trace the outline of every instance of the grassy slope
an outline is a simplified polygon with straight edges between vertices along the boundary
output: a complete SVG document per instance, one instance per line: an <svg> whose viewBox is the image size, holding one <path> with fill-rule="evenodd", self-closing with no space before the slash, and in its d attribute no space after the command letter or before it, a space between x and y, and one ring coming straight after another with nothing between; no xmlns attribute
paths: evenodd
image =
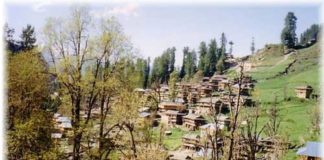
<svg viewBox="0 0 324 160"><path fill-rule="evenodd" d="M319 93L319 45L316 44L308 48L299 50L296 54L290 55L287 59L283 61L282 48L278 45L273 45L269 48L251 58L251 61L258 64L257 69L249 73L258 81L253 94L253 98L262 101L262 108L264 112L271 106L271 101L272 103L276 95L279 102L278 106L280 109L280 114L282 118L281 132L289 137L289 140L298 145L302 144L308 140L314 140L311 136L309 132L311 125L311 111L317 104L317 102L313 100L302 100L295 98L294 89L297 86L306 85L310 85L315 89L314 93ZM272 77L284 70L289 63L293 62L294 58L298 60L289 70L289 74L270 79L266 78ZM295 159L295 150L290 150L284 159ZM261 118L261 123L266 123L267 121L266 115ZM290 101L283 101L285 95L291 99ZM281 60L281 64L277 62Z"/></svg>

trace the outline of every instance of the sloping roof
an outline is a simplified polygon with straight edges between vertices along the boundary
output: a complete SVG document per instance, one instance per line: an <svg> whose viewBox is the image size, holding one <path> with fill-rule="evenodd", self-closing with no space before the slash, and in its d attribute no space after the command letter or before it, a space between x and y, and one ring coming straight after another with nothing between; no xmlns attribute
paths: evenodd
<svg viewBox="0 0 324 160"><path fill-rule="evenodd" d="M204 119L201 115L193 114L189 114L183 117L186 117L184 118L195 119L204 120Z"/></svg>
<svg viewBox="0 0 324 160"><path fill-rule="evenodd" d="M200 138L200 136L196 134L190 133L192 134L187 134L183 136L183 138L192 139Z"/></svg>
<svg viewBox="0 0 324 160"><path fill-rule="evenodd" d="M183 104L178 102L164 101L165 102L161 102L160 105L163 106L167 105L168 106L183 106Z"/></svg>
<svg viewBox="0 0 324 160"><path fill-rule="evenodd" d="M320 157L324 158L323 154L322 156L321 153L321 149L320 151L321 143L319 142L307 142L305 147L299 148L297 152L298 156L299 155L314 157Z"/></svg>
<svg viewBox="0 0 324 160"><path fill-rule="evenodd" d="M140 112L147 112L151 109L148 107L142 107L137 110Z"/></svg>
<svg viewBox="0 0 324 160"><path fill-rule="evenodd" d="M170 115L176 115L180 112L178 111L173 110L169 110L165 112L165 114Z"/></svg>
<svg viewBox="0 0 324 160"><path fill-rule="evenodd" d="M215 103L220 99L217 97L203 97L205 98L200 98L198 101L198 103L208 103L213 102L211 103Z"/></svg>
<svg viewBox="0 0 324 160"><path fill-rule="evenodd" d="M67 122L71 123L71 119L68 117L58 117L56 121L58 122L65 123L63 122Z"/></svg>
<svg viewBox="0 0 324 160"><path fill-rule="evenodd" d="M51 136L51 138L56 138L57 139L62 138L62 134L60 133L52 133Z"/></svg>
<svg viewBox="0 0 324 160"><path fill-rule="evenodd" d="M137 92L145 92L145 89L141 88L135 88L134 91Z"/></svg>
<svg viewBox="0 0 324 160"><path fill-rule="evenodd" d="M207 128L215 130L216 129L215 126L216 128L216 123L210 123L200 126L201 129L207 129ZM219 124L218 123L217 128L222 129L224 128L224 124Z"/></svg>
<svg viewBox="0 0 324 160"><path fill-rule="evenodd" d="M57 118L61 116L59 113L55 113L54 116L54 118Z"/></svg>
<svg viewBox="0 0 324 160"><path fill-rule="evenodd" d="M69 122L63 122L63 123L59 125L63 128L72 128L72 124Z"/></svg>
<svg viewBox="0 0 324 160"><path fill-rule="evenodd" d="M223 114L219 114L218 113L217 118L219 121L224 121L229 120L229 117Z"/></svg>
<svg viewBox="0 0 324 160"><path fill-rule="evenodd" d="M151 113L147 112L140 112L139 115L142 119L143 118L147 117L151 115Z"/></svg>
<svg viewBox="0 0 324 160"><path fill-rule="evenodd" d="M301 86L294 88L297 89L305 90L308 89L312 89L312 87L308 85L306 86Z"/></svg>

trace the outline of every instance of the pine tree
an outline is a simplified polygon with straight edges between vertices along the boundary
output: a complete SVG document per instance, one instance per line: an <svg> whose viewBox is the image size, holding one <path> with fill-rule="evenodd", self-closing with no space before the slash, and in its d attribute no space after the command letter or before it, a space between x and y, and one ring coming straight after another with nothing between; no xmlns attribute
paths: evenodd
<svg viewBox="0 0 324 160"><path fill-rule="evenodd" d="M251 54L254 54L255 50L255 48L254 37L252 37L251 49L250 47L251 51Z"/></svg>
<svg viewBox="0 0 324 160"><path fill-rule="evenodd" d="M207 54L207 52L208 50L205 42L201 42L200 44L198 54L199 52L199 62L198 69L202 71L204 71L205 65L205 58Z"/></svg>
<svg viewBox="0 0 324 160"><path fill-rule="evenodd" d="M220 41L221 41L221 44L222 54L226 53L226 48L227 40L225 34L226 33L222 33ZM220 59L220 57L217 58Z"/></svg>
<svg viewBox="0 0 324 160"><path fill-rule="evenodd" d="M207 76L211 76L215 73L216 69L217 57L216 58L217 50L217 44L215 39L212 39L210 42L207 55L206 54L205 62L205 66L204 75Z"/></svg>
<svg viewBox="0 0 324 160"><path fill-rule="evenodd" d="M284 45L289 48L292 48L296 46L297 40L295 30L296 32L296 26L297 18L294 14L293 12L288 12L288 13L285 19L285 25L282 31L281 36L281 40Z"/></svg>
<svg viewBox="0 0 324 160"><path fill-rule="evenodd" d="M148 57L148 59L146 61L144 75L144 82L143 87L146 88L148 87L149 81L150 67L150 57Z"/></svg>
<svg viewBox="0 0 324 160"><path fill-rule="evenodd" d="M231 41L229 42L230 48L230 49L229 53L232 54L233 50L233 45L234 45L233 41Z"/></svg>
<svg viewBox="0 0 324 160"><path fill-rule="evenodd" d="M32 27L32 26L28 24L27 27L22 30L22 33L20 37L21 39L20 43L21 43L22 50L28 50L33 49L36 45L35 46L36 40L36 35L35 37L34 27Z"/></svg>

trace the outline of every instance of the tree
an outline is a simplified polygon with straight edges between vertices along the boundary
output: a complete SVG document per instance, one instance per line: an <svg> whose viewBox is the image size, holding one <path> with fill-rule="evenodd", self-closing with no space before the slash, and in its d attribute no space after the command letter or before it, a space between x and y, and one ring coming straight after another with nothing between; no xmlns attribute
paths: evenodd
<svg viewBox="0 0 324 160"><path fill-rule="evenodd" d="M207 54L208 49L207 48L206 44L203 40L200 44L198 54L199 52L199 59L198 68L200 71L204 71L205 65L205 57Z"/></svg>
<svg viewBox="0 0 324 160"><path fill-rule="evenodd" d="M225 62L225 57L223 54L218 61L216 67L218 75L219 74L223 74L224 70L226 69Z"/></svg>
<svg viewBox="0 0 324 160"><path fill-rule="evenodd" d="M176 48L174 47L170 48L169 47L167 51L170 55L169 54L170 58L170 62L168 63L170 63L169 68L169 74L171 74L175 69L175 54Z"/></svg>
<svg viewBox="0 0 324 160"><path fill-rule="evenodd" d="M229 53L232 54L233 50L233 45L234 45L233 41L231 41L229 42L230 48L230 49Z"/></svg>
<svg viewBox="0 0 324 160"><path fill-rule="evenodd" d="M13 36L15 31L14 29L9 27L8 24L5 24L4 29L4 38L6 45L6 49L13 53L17 52L19 50L19 46L18 46L16 41L14 40Z"/></svg>
<svg viewBox="0 0 324 160"><path fill-rule="evenodd" d="M144 73L144 82L143 87L146 88L147 88L149 84L149 80L150 68L150 57L148 57L148 59L146 61L146 65Z"/></svg>
<svg viewBox="0 0 324 160"><path fill-rule="evenodd" d="M154 64L153 67L152 71L151 82L158 81L160 82L158 83L168 83L169 77L170 77L170 73L175 69L174 65L175 61L175 51L176 51L175 47L171 47L173 48L167 48L169 49L165 50L161 56L155 58L153 64Z"/></svg>
<svg viewBox="0 0 324 160"><path fill-rule="evenodd" d="M222 54L225 54L226 52L226 48L227 40L225 34L226 33L222 33L221 36L220 42L221 40L221 46ZM218 59L220 58L219 56Z"/></svg>
<svg viewBox="0 0 324 160"><path fill-rule="evenodd" d="M98 158L102 159L110 153L111 149L104 148L105 145L110 144L109 134L115 127L119 127L120 123L110 126L107 125L107 117L111 107L112 99L120 95L117 89L126 88L130 86L134 87L135 81L124 76L129 75L134 75L134 70L133 59L137 59L132 56L132 48L128 40L124 35L119 23L113 18L102 19L98 21L92 21L88 7L79 6L72 8L70 17L59 19L49 19L44 27L45 45L45 49L50 55L52 64L49 71L61 85L59 92L65 99L65 107L70 108L72 119L73 134L72 136L73 152L72 156L74 160L79 160L81 157L81 144L85 138L84 135L90 126L92 115L92 111L95 105L99 108L100 112L99 117L99 131L96 133L99 138ZM85 118L81 120L81 110L85 110ZM119 86L118 81L123 82L124 86ZM96 30L96 32L91 32L91 30Z"/></svg>
<svg viewBox="0 0 324 160"><path fill-rule="evenodd" d="M204 74L209 77L213 75L216 70L217 56L217 44L215 39L212 39L209 44L208 52L205 58L205 65Z"/></svg>
<svg viewBox="0 0 324 160"><path fill-rule="evenodd" d="M141 88L146 88L148 84L149 68L150 70L149 63L149 59L146 60L141 58L137 58L135 66L135 72L137 73L136 77L133 77L136 78L137 77L138 79L137 86Z"/></svg>
<svg viewBox="0 0 324 160"><path fill-rule="evenodd" d="M179 76L178 72L176 70L172 72L170 76L169 85L169 91L170 99L174 102L177 96L177 91L176 84L178 80L178 76Z"/></svg>
<svg viewBox="0 0 324 160"><path fill-rule="evenodd" d="M247 112L245 117L246 121L245 120L246 124L241 128L241 132L240 135L243 142L241 145L243 146L243 154L246 155L247 159L251 160L255 160L261 158L256 156L258 156L258 154L257 154L261 149L262 147L259 146L260 142L260 137L263 132L264 128L265 130L266 125L260 126L259 121L260 115L261 115L260 111L259 106L255 106L254 108L251 108L251 111Z"/></svg>
<svg viewBox="0 0 324 160"><path fill-rule="evenodd" d="M180 73L180 77L185 79L188 80L193 77L193 76L195 73L197 68L196 61L197 61L196 52L194 50L190 51L189 47L184 47L183 52L184 57L183 58L183 62L182 67Z"/></svg>
<svg viewBox="0 0 324 160"><path fill-rule="evenodd" d="M297 40L295 30L296 32L296 26L297 18L294 14L293 12L288 12L287 17L286 15L284 27L281 34L281 38L282 44L283 44L288 48L292 48L296 46Z"/></svg>
<svg viewBox="0 0 324 160"><path fill-rule="evenodd" d="M255 51L255 48L254 37L252 37L251 48L250 47L251 51L252 56L253 55Z"/></svg>
<svg viewBox="0 0 324 160"><path fill-rule="evenodd" d="M46 154L53 153L54 145L51 136L53 125L52 123L48 122L48 118L53 114L47 111L48 107L47 104L50 98L50 93L49 88L50 82L47 73L46 64L41 55L37 50L30 50L20 53L22 54L9 55L8 62L8 114L7 135L8 155L8 159L37 159L45 156ZM61 159L57 157L50 157L54 159Z"/></svg>
<svg viewBox="0 0 324 160"><path fill-rule="evenodd" d="M313 43L317 42L317 41L319 38L320 26L316 24L314 24L312 25L302 33L301 33L300 37L299 42L300 45L304 45L305 46L309 44L307 43Z"/></svg>
<svg viewBox="0 0 324 160"><path fill-rule="evenodd" d="M22 50L29 50L35 47L36 45L35 46L36 40L36 35L35 37L34 27L32 27L32 26L28 24L26 27L27 28L23 28L22 33L20 36L21 40L20 42L21 44Z"/></svg>

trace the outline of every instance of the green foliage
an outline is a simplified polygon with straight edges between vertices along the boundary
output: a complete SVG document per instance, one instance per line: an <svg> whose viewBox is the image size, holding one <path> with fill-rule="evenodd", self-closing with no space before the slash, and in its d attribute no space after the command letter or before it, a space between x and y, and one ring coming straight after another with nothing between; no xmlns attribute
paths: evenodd
<svg viewBox="0 0 324 160"><path fill-rule="evenodd" d="M197 59L196 52L194 50L190 51L189 47L184 47L183 52L183 63L180 72L180 77L181 79L185 78L185 80L188 80L192 78L195 73L197 69L197 65L196 63Z"/></svg>
<svg viewBox="0 0 324 160"><path fill-rule="evenodd" d="M200 71L204 71L205 65L205 59L206 61L205 56L206 56L208 51L206 43L203 41L200 43L198 54L199 52L199 59L198 68Z"/></svg>
<svg viewBox="0 0 324 160"><path fill-rule="evenodd" d="M149 61L150 61L149 58L146 60L141 58L137 58L135 66L135 71L138 75L138 82L137 86L141 88L146 88L148 86L149 70L150 70Z"/></svg>
<svg viewBox="0 0 324 160"><path fill-rule="evenodd" d="M170 76L169 85L169 92L170 98L172 101L176 101L175 100L177 96L176 87L176 83L177 83L179 79L178 75L179 77L179 74L176 70L172 72Z"/></svg>
<svg viewBox="0 0 324 160"><path fill-rule="evenodd" d="M36 37L34 29L34 27L32 27L32 26L28 24L27 27L22 30L22 33L20 37L21 39L21 44L22 50L29 50L34 48L35 46L36 41Z"/></svg>
<svg viewBox="0 0 324 160"><path fill-rule="evenodd" d="M40 53L35 50L23 52L20 54L14 55L9 57L8 64L8 95L9 117L9 128L13 128L13 126L15 119L19 119L24 120L29 118L32 111L35 110L44 109L46 100L49 98L49 77L46 73L45 63L42 58Z"/></svg>
<svg viewBox="0 0 324 160"><path fill-rule="evenodd" d="M302 45L308 45L306 44L312 41L315 42L319 39L320 33L319 35L320 30L320 26L316 24L314 24L312 25L302 33L301 32L299 44Z"/></svg>
<svg viewBox="0 0 324 160"><path fill-rule="evenodd" d="M223 74L224 70L226 69L225 62L225 57L223 54L218 61L216 67L218 75L219 74Z"/></svg>
<svg viewBox="0 0 324 160"><path fill-rule="evenodd" d="M151 75L151 83L157 82L162 83L168 83L169 77L170 77L170 73L175 69L174 65L175 61L175 51L176 51L175 47L171 47L173 48L169 48L165 51L163 53L161 56L155 58L153 63L153 67Z"/></svg>
<svg viewBox="0 0 324 160"><path fill-rule="evenodd" d="M254 100L260 101L263 114L260 118L260 125L266 124L272 122L272 131L267 133L274 135L275 131L282 136L287 136L292 144L296 145L300 145L310 140L315 140L318 135L313 127L316 126L316 117L312 112L318 105L317 100L301 100L295 97L295 93L294 90L297 86L310 85L314 88L314 93L319 93L319 56L320 50L319 43L317 43L312 46L304 49L299 49L296 54L292 54L288 58L284 59L282 53L282 46L278 45L267 45L265 49L259 53L254 55L254 63L258 64L254 71L250 72L253 78L257 80L256 86L253 93ZM287 75L275 77L274 76L285 69L292 61L297 60L289 70ZM295 151L290 149L284 158L287 159L294 159ZM278 121L274 124L274 117L278 116ZM273 98L276 97L276 103L273 103ZM271 114L270 119L267 114Z"/></svg>
<svg viewBox="0 0 324 160"><path fill-rule="evenodd" d="M52 115L45 111L34 111L31 114L29 119L23 121L21 120L15 120L15 129L8 131L7 146L8 144L8 159L37 159L37 157L42 157L47 152L51 151L53 144L51 138L51 133L53 124L48 121L48 117Z"/></svg>
<svg viewBox="0 0 324 160"><path fill-rule="evenodd" d="M212 76L216 70L217 56L217 44L215 39L212 39L209 44L208 52L205 58L205 64L204 75L207 76Z"/></svg>
<svg viewBox="0 0 324 160"><path fill-rule="evenodd" d="M46 67L40 53L35 50L29 50L18 54L9 56L8 63L8 120L7 140L8 150L8 159L37 159L49 154L54 154L51 136L53 125L49 119L52 115L47 110L51 103L49 93L49 78L46 72ZM54 155L58 155L58 153Z"/></svg>
<svg viewBox="0 0 324 160"><path fill-rule="evenodd" d="M251 51L251 54L254 54L255 50L255 48L254 37L252 37L251 48L250 47Z"/></svg>
<svg viewBox="0 0 324 160"><path fill-rule="evenodd" d="M222 33L221 36L221 40L220 38L221 45L220 49L222 50L222 54L224 54L226 52L226 48L227 40L225 34L226 33ZM219 56L218 59L220 58Z"/></svg>
<svg viewBox="0 0 324 160"><path fill-rule="evenodd" d="M291 48L295 47L297 42L297 39L295 31L296 31L296 24L297 18L294 14L293 12L288 12L288 13L285 19L285 25L283 29L281 34L281 38L282 44L284 44L286 47Z"/></svg>

